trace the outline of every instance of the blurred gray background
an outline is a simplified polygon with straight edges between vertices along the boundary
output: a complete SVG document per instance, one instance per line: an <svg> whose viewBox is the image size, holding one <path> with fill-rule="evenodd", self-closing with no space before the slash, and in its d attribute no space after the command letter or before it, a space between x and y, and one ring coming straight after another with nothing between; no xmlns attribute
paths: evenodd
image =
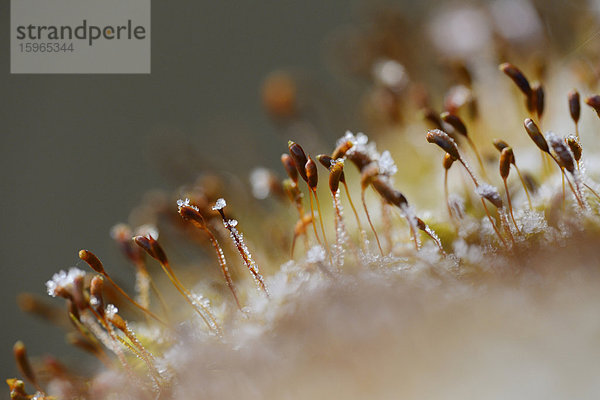
<svg viewBox="0 0 600 400"><path fill-rule="evenodd" d="M111 266L125 265L108 234L113 224L126 220L129 212L146 191L155 188L171 189L195 176L202 165L231 170L238 167L243 178L254 165L278 165L278 156L286 146L286 138L279 134L262 109L259 94L261 81L272 69L291 67L314 80L315 87L335 86L323 58L323 40L334 28L352 21L356 5L341 1L274 1L252 2L190 1L153 1L152 8L152 74L145 75L10 75L9 70L9 1L0 2L1 31L0 84L0 140L1 212L0 271L2 328L0 332L0 379L18 375L12 356L12 345L18 338L26 342L30 355L67 354L67 363L80 356L78 352L66 352L62 331L21 313L14 298L23 291L45 295L44 283L54 272L76 265L78 249L90 248ZM186 174L172 173L170 166L193 145L197 162ZM225 153L237 161L235 167L218 155ZM125 268L120 277L131 285L130 271ZM1 398L9 393L0 385Z"/></svg>

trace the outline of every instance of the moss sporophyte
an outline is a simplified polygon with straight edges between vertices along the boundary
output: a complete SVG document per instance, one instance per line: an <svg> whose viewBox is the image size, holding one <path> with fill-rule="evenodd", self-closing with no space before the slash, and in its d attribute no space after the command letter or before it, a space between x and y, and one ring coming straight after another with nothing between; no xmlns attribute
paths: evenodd
<svg viewBox="0 0 600 400"><path fill-rule="evenodd" d="M391 9L355 30L349 41L334 46L348 71L368 80L363 109L371 134L339 132L335 144L313 124L297 76L281 71L268 76L261 93L265 109L278 127L294 139L282 146L278 169L259 167L251 173L247 193L228 189L232 182L223 175L204 171L195 183L141 203L129 224L118 224L110 233L126 260L135 268L135 291L129 295L111 276L114 266L105 266L91 250L78 251L88 270L73 268L55 273L46 285L49 296L60 298L50 303L30 293L19 298L21 308L67 330L68 341L97 359L96 373L85 377L53 357L30 362L24 343L16 342L13 353L23 380L7 379L12 399L199 398L484 398L585 397L598 389L593 377L597 372L599 278L597 245L600 229L600 149L597 145L600 109L597 68L600 52L579 50L576 57L553 42L541 21L545 14L525 1L512 4L513 18L530 29L506 31L499 21L507 22L504 2L463 6L419 17L426 29L403 35L402 11ZM423 61L407 48L428 34L432 54ZM562 357L567 354L577 357L568 372ZM350 43L360 59L343 58ZM440 24L446 24L446 41L439 41ZM575 32L571 32L573 44L582 42ZM532 43L548 51L533 53ZM390 150L379 151L373 138ZM579 14L564 17L580 21Z"/></svg>

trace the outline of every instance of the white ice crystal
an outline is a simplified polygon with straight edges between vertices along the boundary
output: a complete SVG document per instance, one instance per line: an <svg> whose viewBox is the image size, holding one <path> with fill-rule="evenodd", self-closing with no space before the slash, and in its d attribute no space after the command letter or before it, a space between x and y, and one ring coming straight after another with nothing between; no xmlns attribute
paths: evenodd
<svg viewBox="0 0 600 400"><path fill-rule="evenodd" d="M392 176L396 174L398 170L396 165L389 151L385 150L380 156L378 160L379 170L380 173L387 176Z"/></svg>
<svg viewBox="0 0 600 400"><path fill-rule="evenodd" d="M497 188L484 182L478 185L475 190L478 195L483 198L490 199L490 201L500 201L501 203L501 198Z"/></svg>
<svg viewBox="0 0 600 400"><path fill-rule="evenodd" d="M186 200L178 199L177 202L178 208L180 209L183 207L189 207L197 211L199 211L198 207L191 204L189 198L184 199Z"/></svg>
<svg viewBox="0 0 600 400"><path fill-rule="evenodd" d="M544 136L545 136L545 138L551 145L554 144L561 143L561 139L553 132L551 131L547 131Z"/></svg>
<svg viewBox="0 0 600 400"><path fill-rule="evenodd" d="M105 308L105 314L109 320L111 318L118 313L119 310L118 309L115 305L111 304L108 304Z"/></svg>
<svg viewBox="0 0 600 400"><path fill-rule="evenodd" d="M548 225L543 212L532 210L525 209L518 212L516 217L518 221L521 225L521 230L523 234L534 234L546 231L548 229Z"/></svg>
<svg viewBox="0 0 600 400"><path fill-rule="evenodd" d="M85 276L85 272L75 267L70 268L68 272L62 270L54 274L51 279L46 282L47 293L52 297L56 297L59 293L60 290L65 289L67 290L72 287L74 281L78 278L82 278Z"/></svg>
<svg viewBox="0 0 600 400"><path fill-rule="evenodd" d="M306 258L306 261L311 264L319 263L324 261L326 257L326 253L324 248L323 247L319 245L315 245L308 250Z"/></svg>
<svg viewBox="0 0 600 400"><path fill-rule="evenodd" d="M221 210L225 207L226 207L226 203L225 199L221 198L219 198L211 209L216 211Z"/></svg>

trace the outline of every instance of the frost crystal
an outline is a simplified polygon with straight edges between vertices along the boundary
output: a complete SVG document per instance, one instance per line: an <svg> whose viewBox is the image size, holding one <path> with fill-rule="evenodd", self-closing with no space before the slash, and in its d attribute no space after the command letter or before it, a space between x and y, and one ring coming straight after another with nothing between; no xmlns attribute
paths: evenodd
<svg viewBox="0 0 600 400"><path fill-rule="evenodd" d="M326 254L325 250L322 246L318 245L314 245L307 253L307 256L306 261L309 263L313 264L322 262L325 260Z"/></svg>
<svg viewBox="0 0 600 400"><path fill-rule="evenodd" d="M350 156L354 153L367 155L371 160L377 162L381 175L390 176L397 172L397 168L390 154L386 151L382 154L378 153L375 143L369 141L368 137L363 133L358 133L355 135L348 131L347 131L345 135L337 141L337 146L348 141L354 145L345 153Z"/></svg>
<svg viewBox="0 0 600 400"><path fill-rule="evenodd" d="M391 156L390 152L386 150L381 155L378 161L379 169L381 174L388 176L392 176L397 173L398 170L392 157Z"/></svg>
<svg viewBox="0 0 600 400"><path fill-rule="evenodd" d="M253 169L250 175L250 184L251 182L253 196L258 199L266 199L270 192L271 172L265 168L261 167Z"/></svg>
<svg viewBox="0 0 600 400"><path fill-rule="evenodd" d="M219 198L211 209L216 211L221 210L226 206L226 202L223 198Z"/></svg>
<svg viewBox="0 0 600 400"><path fill-rule="evenodd" d="M119 310L118 309L115 305L111 304L108 304L105 308L105 313L108 319L112 318L115 314L117 314Z"/></svg>
<svg viewBox="0 0 600 400"><path fill-rule="evenodd" d="M545 139L552 144L560 143L561 141L560 139L555 133L551 131L547 131L545 134Z"/></svg>
<svg viewBox="0 0 600 400"><path fill-rule="evenodd" d="M264 283L264 280L253 257L244 241L243 234L238 231L236 227L238 225L238 221L234 219L228 220L223 219L223 226L229 231L230 235L240 254L244 263L249 270L257 285L268 294L268 291ZM219 199L213 209L217 209L217 206L221 205L221 208L225 206L225 199Z"/></svg>
<svg viewBox="0 0 600 400"><path fill-rule="evenodd" d="M481 183L475 190L478 195L489 200L494 204L501 203L501 198L498 191L496 187L493 186L486 183Z"/></svg>
<svg viewBox="0 0 600 400"><path fill-rule="evenodd" d="M333 206L336 211L335 215L336 231L336 243L332 246L333 250L333 259L334 265L341 267L344 263L344 254L345 252L344 247L348 239L348 235L346 229L343 219L343 209L340 200L340 193L339 188L333 196Z"/></svg>
<svg viewBox="0 0 600 400"><path fill-rule="evenodd" d="M85 276L85 272L77 268L73 267L68 272L68 273L62 270L54 274L52 278L46 282L47 293L53 297L57 296L61 290L67 290L72 287L74 281L78 278L82 278Z"/></svg>
<svg viewBox="0 0 600 400"><path fill-rule="evenodd" d="M177 200L177 201L178 208L180 209L183 207L189 207L195 210L195 211L199 211L198 207L191 204L190 205L190 200L191 199L187 198L184 200L181 199Z"/></svg>

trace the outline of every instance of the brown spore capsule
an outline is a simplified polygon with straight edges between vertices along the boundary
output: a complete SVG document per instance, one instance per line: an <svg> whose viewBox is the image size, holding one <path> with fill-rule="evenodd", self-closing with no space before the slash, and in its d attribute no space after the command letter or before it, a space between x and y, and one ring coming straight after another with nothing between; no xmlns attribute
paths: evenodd
<svg viewBox="0 0 600 400"><path fill-rule="evenodd" d="M281 161L285 169L287 174L292 181L296 183L298 182L298 172L296 168L295 164L290 155L284 153L284 154L281 155Z"/></svg>
<svg viewBox="0 0 600 400"><path fill-rule="evenodd" d="M205 220L197 208L188 204L182 203L178 207L178 211L181 217L185 220L189 221L198 228L205 228L206 226Z"/></svg>
<svg viewBox="0 0 600 400"><path fill-rule="evenodd" d="M307 176L305 167L308 160L304 151L301 146L296 143L292 141L288 142L289 153L299 174L305 182L308 182L308 178Z"/></svg>
<svg viewBox="0 0 600 400"><path fill-rule="evenodd" d="M434 143L440 147L454 158L454 159L459 160L460 156L458 149L454 141L447 133L443 131L438 129L429 130L426 136L426 140L430 143Z"/></svg>
<svg viewBox="0 0 600 400"><path fill-rule="evenodd" d="M329 170L331 169L334 159L333 158L329 156L324 154L319 154L321 155L317 155L317 159L321 165L322 165Z"/></svg>
<svg viewBox="0 0 600 400"><path fill-rule="evenodd" d="M545 98L543 86L539 83L536 83L532 88L532 98L533 106L537 115L539 120L542 116L544 111L545 101L544 96Z"/></svg>
<svg viewBox="0 0 600 400"><path fill-rule="evenodd" d="M532 90L528 80L522 72L515 66L509 63L504 63L499 66L499 69L509 77L527 98L531 97Z"/></svg>
<svg viewBox="0 0 600 400"><path fill-rule="evenodd" d="M343 161L339 160L332 165L330 169L329 181L329 185L331 192L335 194L338 191L339 187L340 180L342 176L343 172Z"/></svg>
<svg viewBox="0 0 600 400"><path fill-rule="evenodd" d="M448 112L444 112L439 116L443 121L450 125L454 128L456 132L466 137L468 134L466 126L460 117L457 116Z"/></svg>
<svg viewBox="0 0 600 400"><path fill-rule="evenodd" d="M573 155L573 156L577 162L581 159L582 153L582 148L579 142L575 136L571 135L570 135L566 138L566 142L570 149Z"/></svg>
<svg viewBox="0 0 600 400"><path fill-rule="evenodd" d="M79 251L79 258L88 264L92 269L98 273L103 274L105 274L105 271L102 262L90 251L84 249Z"/></svg>
<svg viewBox="0 0 600 400"><path fill-rule="evenodd" d="M532 119L528 118L524 120L524 126L526 131L530 137L534 142L538 148L544 152L549 154L549 149L548 144L540 131L538 127Z"/></svg>
<svg viewBox="0 0 600 400"><path fill-rule="evenodd" d="M313 191L316 190L318 182L318 175L317 166L315 162L312 158L309 157L307 162L305 164L306 175L307 177L307 182L309 186Z"/></svg>
<svg viewBox="0 0 600 400"><path fill-rule="evenodd" d="M163 264L167 264L168 260L162 248L155 239L150 236L137 236L133 238L136 244L146 251L149 255L158 261Z"/></svg>
<svg viewBox="0 0 600 400"><path fill-rule="evenodd" d="M454 162L455 161L456 161L450 154L446 153L444 156L443 161L443 166L445 170L449 170Z"/></svg>
<svg viewBox="0 0 600 400"><path fill-rule="evenodd" d="M510 164L513 162L514 156L512 149L513 148L507 147L502 150L499 163L499 168L500 174L503 179L507 179L509 175L510 169Z"/></svg>
<svg viewBox="0 0 600 400"><path fill-rule="evenodd" d="M345 156L347 151L351 149L354 145L351 141L347 140L341 143L336 147L332 153L331 158L336 159L340 158Z"/></svg>
<svg viewBox="0 0 600 400"><path fill-rule="evenodd" d="M600 95L594 95L585 99L586 104L594 109L599 117L600 117Z"/></svg>
<svg viewBox="0 0 600 400"><path fill-rule="evenodd" d="M388 183L381 179L376 178L371 181L373 187L381 196L388 203L400 208L408 205L407 200L404 195L400 192L391 187Z"/></svg>
<svg viewBox="0 0 600 400"><path fill-rule="evenodd" d="M577 124L579 120L580 116L580 96L579 92L575 89L574 89L568 93L568 100L569 110L572 120Z"/></svg>
<svg viewBox="0 0 600 400"><path fill-rule="evenodd" d="M556 160L561 167L564 168L571 173L573 173L575 169L575 162L573 156L566 145L562 140L551 140L550 144L555 155Z"/></svg>
<svg viewBox="0 0 600 400"><path fill-rule="evenodd" d="M507 147L509 147L508 143L500 139L494 139L493 142L494 147L500 152L502 152L503 149Z"/></svg>

